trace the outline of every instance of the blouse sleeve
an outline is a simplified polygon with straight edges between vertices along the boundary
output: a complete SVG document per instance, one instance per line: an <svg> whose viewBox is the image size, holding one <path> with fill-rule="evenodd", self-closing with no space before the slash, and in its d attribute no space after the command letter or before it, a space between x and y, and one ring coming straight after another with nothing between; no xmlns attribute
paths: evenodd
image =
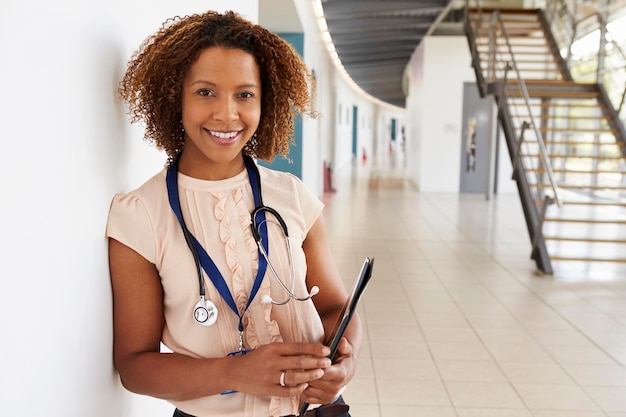
<svg viewBox="0 0 626 417"><path fill-rule="evenodd" d="M155 242L152 223L148 212L146 208L138 197L132 194L119 194L114 197L110 208L106 232L107 236L116 240L134 250L151 263L155 263L156 255Z"/></svg>
<svg viewBox="0 0 626 417"><path fill-rule="evenodd" d="M291 174L287 174L293 178L293 181L297 190L297 197L299 197L299 201L300 207L305 224L307 233L322 213L324 205L320 199L297 177Z"/></svg>

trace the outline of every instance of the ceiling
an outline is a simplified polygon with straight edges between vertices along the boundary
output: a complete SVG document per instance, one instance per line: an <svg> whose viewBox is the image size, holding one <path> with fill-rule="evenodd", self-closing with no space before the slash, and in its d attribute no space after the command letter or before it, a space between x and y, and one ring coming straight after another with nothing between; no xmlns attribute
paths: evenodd
<svg viewBox="0 0 626 417"><path fill-rule="evenodd" d="M355 83L367 93L379 100L403 108L406 100L404 74L412 54L423 38L432 35L443 36L447 35L464 36L461 11L466 4L466 0L321 0L325 20L335 48L342 65ZM302 28L293 0L259 0L259 23L276 32L301 32ZM525 0L481 0L481 6L497 6L520 7Z"/></svg>
<svg viewBox="0 0 626 417"><path fill-rule="evenodd" d="M353 81L367 93L384 102L404 108L406 95L404 74L412 54L425 36L435 35L439 36L446 35L464 36L462 25L462 11L467 0L321 0L324 15L329 32L341 63ZM279 32L301 32L302 28L293 0L259 0L259 22L270 29ZM525 0L480 0L481 7L524 7ZM579 0L577 4L588 4L597 8L598 0ZM626 7L626 0L613 0L609 3L618 5L620 9Z"/></svg>
<svg viewBox="0 0 626 417"><path fill-rule="evenodd" d="M322 0L322 5L329 32L341 63L354 82L372 96L384 102L401 107L405 107L405 94L403 90L403 77L405 69L415 49L424 37L431 34L446 34L434 32L439 28L451 34L462 34L460 22L450 22L451 0Z"/></svg>

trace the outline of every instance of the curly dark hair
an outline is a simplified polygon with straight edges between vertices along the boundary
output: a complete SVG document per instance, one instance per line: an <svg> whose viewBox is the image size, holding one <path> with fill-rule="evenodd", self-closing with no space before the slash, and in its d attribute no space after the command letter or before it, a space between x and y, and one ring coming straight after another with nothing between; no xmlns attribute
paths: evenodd
<svg viewBox="0 0 626 417"><path fill-rule="evenodd" d="M157 32L146 39L132 56L119 88L120 97L128 103L131 122L145 121L145 139L168 153L168 164L182 151L184 144L182 120L182 91L183 81L188 70L204 49L216 46L231 49L240 49L254 56L260 70L262 95L260 123L254 138L244 147L244 153L270 162L276 155L287 156L290 145L294 143L294 117L299 113L314 117L318 117L312 106L312 95L315 90L314 79L296 51L285 41L261 26L251 23L232 11L222 14L212 11L206 13L168 19Z"/></svg>

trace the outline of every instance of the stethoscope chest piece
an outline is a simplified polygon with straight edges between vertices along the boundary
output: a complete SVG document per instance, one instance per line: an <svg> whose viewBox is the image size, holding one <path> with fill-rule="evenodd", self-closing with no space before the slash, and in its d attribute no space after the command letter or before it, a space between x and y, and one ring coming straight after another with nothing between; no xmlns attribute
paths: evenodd
<svg viewBox="0 0 626 417"><path fill-rule="evenodd" d="M218 309L212 301L204 299L202 296L195 306L193 311L193 315L196 322L202 325L207 327L213 325L216 321L218 317Z"/></svg>

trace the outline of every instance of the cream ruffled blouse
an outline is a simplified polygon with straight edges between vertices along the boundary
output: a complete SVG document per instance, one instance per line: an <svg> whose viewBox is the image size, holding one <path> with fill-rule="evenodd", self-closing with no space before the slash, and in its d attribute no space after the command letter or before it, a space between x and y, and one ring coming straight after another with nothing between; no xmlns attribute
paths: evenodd
<svg viewBox="0 0 626 417"><path fill-rule="evenodd" d="M165 323L162 336L162 343L174 352L198 358L223 357L239 348L239 318L229 307L205 273L206 297L218 306L218 320L213 326L205 327L196 323L191 313L199 298L199 283L194 261L177 220L169 205L165 180L165 168L135 191L114 196L108 219L107 235L130 247L156 266L163 286ZM205 249L223 275L240 312L244 311L258 268L258 251L250 227L254 201L246 170L231 179L217 181L200 180L178 173L178 181L181 207L187 227ZM273 342L322 342L323 330L320 318L311 301L301 302L292 301L282 306L260 303L264 294L278 300L286 299L286 294L268 268L258 293L243 316L245 348L250 349ZM322 212L323 204L293 175L259 167L265 204L276 209L283 217L289 229L296 282L295 294L305 294L306 263L302 245L307 233ZM173 404L184 412L200 417L219 416L281 416L298 413L298 398L260 397L241 393L205 397ZM286 285L290 285L289 264L282 229L268 214L269 251L272 264Z"/></svg>

